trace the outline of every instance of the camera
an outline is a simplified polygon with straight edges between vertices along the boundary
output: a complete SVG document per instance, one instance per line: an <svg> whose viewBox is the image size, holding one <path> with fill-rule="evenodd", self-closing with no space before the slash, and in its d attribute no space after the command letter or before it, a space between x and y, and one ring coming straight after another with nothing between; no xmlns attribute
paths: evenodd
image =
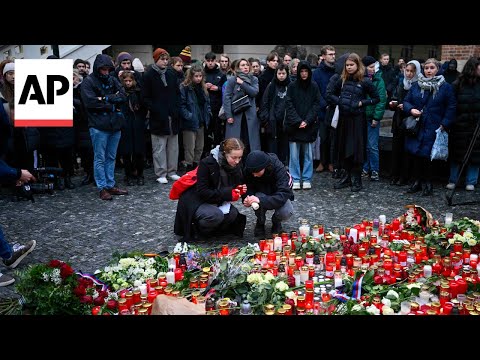
<svg viewBox="0 0 480 360"><path fill-rule="evenodd" d="M55 183L57 182L57 178L63 173L63 169L54 167L42 167L40 168L33 168L32 174L37 179L36 183L25 183L21 185L16 187L16 200L18 201L22 199L31 200L29 201L35 202L33 195L36 194L54 194Z"/></svg>

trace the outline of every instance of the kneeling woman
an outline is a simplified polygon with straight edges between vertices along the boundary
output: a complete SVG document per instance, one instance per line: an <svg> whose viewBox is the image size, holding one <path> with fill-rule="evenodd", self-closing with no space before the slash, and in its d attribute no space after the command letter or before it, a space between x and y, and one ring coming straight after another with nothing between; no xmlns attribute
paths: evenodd
<svg viewBox="0 0 480 360"><path fill-rule="evenodd" d="M211 150L210 155L200 161L197 172L197 180L196 184L184 192L180 197L177 207L174 229L175 234L183 237L183 241L192 241L199 235L208 236L219 233L230 233L242 237L246 222L246 216L239 213L236 207L231 202L237 201L246 190L246 185L244 184L241 160L243 155L244 145L240 139L230 138L221 142L219 146Z"/></svg>

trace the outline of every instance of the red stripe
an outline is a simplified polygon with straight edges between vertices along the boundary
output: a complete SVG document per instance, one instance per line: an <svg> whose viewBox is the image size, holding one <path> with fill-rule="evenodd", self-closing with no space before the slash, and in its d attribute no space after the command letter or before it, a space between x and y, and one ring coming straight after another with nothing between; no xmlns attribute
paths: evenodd
<svg viewBox="0 0 480 360"><path fill-rule="evenodd" d="M73 127L73 120L61 120L63 119L55 120L40 119L34 120L31 119L27 120L23 120L15 119L14 124L15 127Z"/></svg>

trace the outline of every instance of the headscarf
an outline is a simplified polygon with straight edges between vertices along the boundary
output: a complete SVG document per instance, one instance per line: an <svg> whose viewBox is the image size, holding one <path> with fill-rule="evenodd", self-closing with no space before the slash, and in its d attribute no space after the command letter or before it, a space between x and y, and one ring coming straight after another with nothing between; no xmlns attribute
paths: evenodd
<svg viewBox="0 0 480 360"><path fill-rule="evenodd" d="M407 63L407 65L412 64L415 66L416 72L412 79L407 79L404 75L403 82L404 88L405 90L409 90L414 82L418 81L418 78L421 73L421 67L420 63L416 60L412 60Z"/></svg>

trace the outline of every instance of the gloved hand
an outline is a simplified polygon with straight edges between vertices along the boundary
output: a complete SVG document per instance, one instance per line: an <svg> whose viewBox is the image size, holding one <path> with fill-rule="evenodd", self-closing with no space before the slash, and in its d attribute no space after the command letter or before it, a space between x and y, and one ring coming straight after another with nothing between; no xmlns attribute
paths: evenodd
<svg viewBox="0 0 480 360"><path fill-rule="evenodd" d="M233 188L235 189L232 189L232 201L237 201L240 197L240 190L237 189L237 188Z"/></svg>
<svg viewBox="0 0 480 360"><path fill-rule="evenodd" d="M244 195L247 191L247 188L245 184L241 184L243 185L239 185L234 189L238 189L240 191L240 195Z"/></svg>

